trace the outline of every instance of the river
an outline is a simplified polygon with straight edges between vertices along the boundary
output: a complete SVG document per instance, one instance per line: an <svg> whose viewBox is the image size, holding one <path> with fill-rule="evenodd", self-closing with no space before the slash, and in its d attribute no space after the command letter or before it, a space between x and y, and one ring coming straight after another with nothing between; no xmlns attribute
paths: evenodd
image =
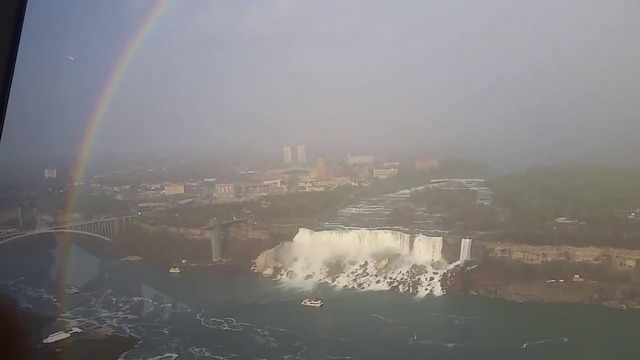
<svg viewBox="0 0 640 360"><path fill-rule="evenodd" d="M640 354L637 326L640 322L640 312L616 310L597 306L545 303L520 303L474 297L465 297L446 295L417 297L410 292L341 290L324 283L317 284L310 292L287 286L283 282L263 278L247 270L222 266L199 269L186 268L181 274L169 274L167 268L141 260L132 260L115 255L106 241L81 235L42 234L0 245L0 290L36 312L54 315L66 324L83 327L109 324L140 339L137 346L122 356L123 359L474 359L634 359ZM385 231L404 231L408 229L387 227L385 215L390 208L407 204L409 192L404 191L362 201L339 212L333 220L314 226L315 230L343 231L346 240L350 231L363 228ZM419 229L424 235L437 236L442 233L435 215L418 208L417 215ZM300 305L301 298L318 295L326 302L322 308L308 308ZM57 330L60 324L42 330L42 338ZM81 290L76 295L64 291L69 285Z"/></svg>
<svg viewBox="0 0 640 360"><path fill-rule="evenodd" d="M129 359L280 359L284 357L308 359L632 359L640 353L637 325L640 321L640 312L614 310L601 307L564 304L518 303L470 297L441 296L418 299L411 295L391 291L365 292L318 287L312 293L326 300L323 308L307 308L300 305L300 299L310 294L284 288L276 281L261 278L247 272L230 273L222 268L169 274L167 269L141 261L133 261L109 256L97 239L82 237L63 238L50 235L41 235L2 245L0 268L0 289L39 312L56 314L72 325L110 324L141 339L139 344L121 358ZM80 288L79 294L67 294L64 289L70 284Z"/></svg>

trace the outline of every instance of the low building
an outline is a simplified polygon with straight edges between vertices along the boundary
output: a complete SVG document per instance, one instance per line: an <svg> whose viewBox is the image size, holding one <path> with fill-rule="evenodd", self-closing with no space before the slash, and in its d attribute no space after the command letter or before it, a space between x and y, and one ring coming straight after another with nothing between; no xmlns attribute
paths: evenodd
<svg viewBox="0 0 640 360"><path fill-rule="evenodd" d="M138 205L137 203L137 208L140 213L146 213L165 210L169 208L169 204L167 203L139 203Z"/></svg>
<svg viewBox="0 0 640 360"><path fill-rule="evenodd" d="M164 186L164 194L169 196L171 195L184 194L185 192L185 188L183 184L170 184Z"/></svg>
<svg viewBox="0 0 640 360"><path fill-rule="evenodd" d="M215 193L218 198L231 198L235 197L236 193L235 186L233 183L221 183L215 185Z"/></svg>
<svg viewBox="0 0 640 360"><path fill-rule="evenodd" d="M194 199L192 198L186 198L188 199L184 199L179 201L178 200L176 204L179 206L182 206L190 204L194 202Z"/></svg>
<svg viewBox="0 0 640 360"><path fill-rule="evenodd" d="M358 184L351 181L347 178L343 177L344 178L337 178L325 180L306 180L298 182L298 191L322 191L334 189L340 186L352 185L353 186Z"/></svg>
<svg viewBox="0 0 640 360"><path fill-rule="evenodd" d="M276 180L265 180L262 184L258 185L255 191L252 195L272 195L283 194L287 192L287 185L281 178Z"/></svg>
<svg viewBox="0 0 640 360"><path fill-rule="evenodd" d="M398 169L396 168L390 167L392 168L377 168L373 170L373 174L374 178L382 179L386 179L394 176L398 174Z"/></svg>
<svg viewBox="0 0 640 360"><path fill-rule="evenodd" d="M235 183L234 188L235 186L235 196L241 198L250 197L257 193L257 189L260 187L260 183L254 181L252 182L239 182Z"/></svg>
<svg viewBox="0 0 640 360"><path fill-rule="evenodd" d="M307 192L321 191L325 191L326 187L325 186L317 185L315 181L304 181L298 183L298 191Z"/></svg>

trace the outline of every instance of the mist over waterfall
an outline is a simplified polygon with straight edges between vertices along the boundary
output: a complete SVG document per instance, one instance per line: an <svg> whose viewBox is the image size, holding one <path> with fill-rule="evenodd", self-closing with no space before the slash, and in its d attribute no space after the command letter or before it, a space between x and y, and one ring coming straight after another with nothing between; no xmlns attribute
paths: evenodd
<svg viewBox="0 0 640 360"><path fill-rule="evenodd" d="M449 265L442 258L443 237L433 237L418 235L414 238L410 235L399 231L364 229L315 231L303 228L299 230L292 242L283 244L262 254L256 259L254 269L266 276L274 275L285 284L302 288L311 288L319 283L324 283L340 288L352 288L364 290L395 290L412 293L422 296L429 294L441 294L440 278Z"/></svg>

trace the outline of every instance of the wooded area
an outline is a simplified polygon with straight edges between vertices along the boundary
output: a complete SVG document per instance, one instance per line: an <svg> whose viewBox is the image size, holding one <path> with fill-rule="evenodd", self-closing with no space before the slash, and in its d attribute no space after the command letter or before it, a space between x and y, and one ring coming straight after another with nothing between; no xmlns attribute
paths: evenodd
<svg viewBox="0 0 640 360"><path fill-rule="evenodd" d="M605 246L640 249L640 217L636 210L640 207L640 169L608 166L585 166L551 166L532 169L524 172L495 179L488 184L493 192L493 205L508 211L501 233L490 235L489 239L538 245L547 244L564 244L576 246ZM569 218L568 222L555 221L558 218Z"/></svg>

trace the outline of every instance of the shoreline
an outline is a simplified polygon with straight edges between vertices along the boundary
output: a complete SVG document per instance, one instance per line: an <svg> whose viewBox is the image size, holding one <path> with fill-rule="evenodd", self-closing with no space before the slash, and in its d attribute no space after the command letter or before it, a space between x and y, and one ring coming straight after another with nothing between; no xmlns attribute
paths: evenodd
<svg viewBox="0 0 640 360"><path fill-rule="evenodd" d="M481 264L471 269L458 267L449 270L442 278L442 285L446 294L469 296L474 296L518 302L534 302L567 303L591 305L595 305L624 310L640 310L640 285L632 283L609 283L598 281L581 279L576 281L570 280L547 282L547 280L538 279L531 281L509 281L493 277L485 271Z"/></svg>
<svg viewBox="0 0 640 360"><path fill-rule="evenodd" d="M595 276L594 272L602 272L604 277L614 270L610 268L595 268L596 264L578 263L565 260L562 267L553 267L564 261L533 263L525 263L509 257L488 257L484 242L478 242L476 246L481 246L478 267L472 271L472 275L460 277L456 267L443 276L442 284L446 294L454 294L501 299L518 302L558 302L582 304L592 304L621 309L631 309L640 310L640 270L627 270L638 272L633 277L639 280L630 280L620 279L613 275L614 281ZM253 266L263 252L270 250L291 240L277 242L273 239L251 239L243 232L230 234L235 245L228 261L223 263L211 263L205 262L185 264L184 269L188 272L204 273L221 271L228 274L254 273ZM142 256L146 261L169 267L174 265L161 258L152 256ZM545 253L541 255L550 256L547 247L529 246L527 254L530 258L535 251ZM612 252L607 248L579 248L580 251L602 252L606 250ZM580 282L571 281L571 274L582 274L586 279ZM555 278L565 280L561 283L547 284L546 280ZM448 253L454 250L458 252L458 247L446 245ZM134 261L142 259L127 256L124 260ZM455 280L449 278L451 274L457 275ZM447 285L445 279L452 283Z"/></svg>

